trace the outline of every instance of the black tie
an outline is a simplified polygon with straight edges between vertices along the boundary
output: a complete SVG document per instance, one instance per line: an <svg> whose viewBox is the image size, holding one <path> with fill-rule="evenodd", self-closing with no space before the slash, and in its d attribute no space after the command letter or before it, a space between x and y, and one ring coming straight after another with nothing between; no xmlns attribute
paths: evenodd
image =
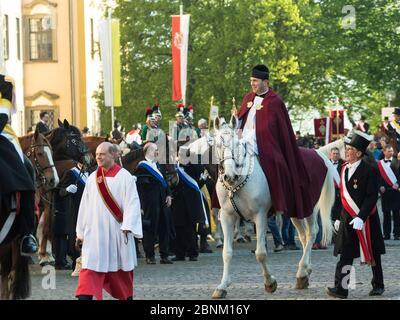
<svg viewBox="0 0 400 320"><path fill-rule="evenodd" d="M392 161L390 160L384 160L385 163L390 163Z"/></svg>
<svg viewBox="0 0 400 320"><path fill-rule="evenodd" d="M335 161L334 160L333 165L337 165L338 163L338 161Z"/></svg>
<svg viewBox="0 0 400 320"><path fill-rule="evenodd" d="M348 166L345 170L345 182L348 182L348 178L349 170Z"/></svg>

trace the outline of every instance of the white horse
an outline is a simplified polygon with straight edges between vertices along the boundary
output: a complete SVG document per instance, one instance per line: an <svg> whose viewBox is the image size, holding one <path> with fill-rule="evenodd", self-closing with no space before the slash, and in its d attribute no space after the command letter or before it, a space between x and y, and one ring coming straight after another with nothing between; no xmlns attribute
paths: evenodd
<svg viewBox="0 0 400 320"><path fill-rule="evenodd" d="M272 205L269 186L268 182L256 155L250 147L240 142L235 132L237 123L233 116L230 127L223 118L216 118L214 125L215 133L212 139L206 138L194 143L190 148L192 152L198 149L204 151L204 142L207 141L209 145L214 145L220 168L219 176L216 188L221 208L220 216L224 237L223 259L224 267L222 280L211 296L215 299L224 298L227 293L227 289L231 284L231 263L233 252L233 243L234 227L239 211L244 219L254 222L256 226L257 245L255 255L262 268L264 279L264 286L266 291L272 293L277 289L277 281L272 275L267 264L267 254L265 244L265 238L267 223L267 215ZM303 220L295 218L291 219L297 230L303 247L303 254L298 266L296 288L301 289L307 288L309 284L308 280L312 270L311 263L311 251L317 232L317 215L319 211L321 215L323 234L323 243L329 243L332 237L331 209L335 198L333 176L335 169L327 157L322 153L318 153L328 169L321 192L320 197L311 215Z"/></svg>

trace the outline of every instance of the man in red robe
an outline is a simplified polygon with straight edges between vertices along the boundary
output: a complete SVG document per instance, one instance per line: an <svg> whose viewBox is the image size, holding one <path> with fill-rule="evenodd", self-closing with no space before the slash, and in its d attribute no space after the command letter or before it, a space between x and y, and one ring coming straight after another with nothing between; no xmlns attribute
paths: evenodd
<svg viewBox="0 0 400 320"><path fill-rule="evenodd" d="M245 141L253 145L255 152L259 154L260 163L269 184L272 199L273 211L282 212L287 216L301 218L310 216L315 205L318 201L327 170L323 161L314 150L305 149L297 147L295 136L286 107L281 98L269 88L269 69L264 65L259 65L252 69L252 75L250 79L252 91L244 97L238 117L241 122L242 136Z"/></svg>

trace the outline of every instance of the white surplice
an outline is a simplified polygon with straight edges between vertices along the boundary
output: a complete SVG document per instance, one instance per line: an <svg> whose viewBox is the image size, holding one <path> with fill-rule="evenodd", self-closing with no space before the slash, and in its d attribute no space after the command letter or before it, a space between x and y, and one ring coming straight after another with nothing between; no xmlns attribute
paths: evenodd
<svg viewBox="0 0 400 320"><path fill-rule="evenodd" d="M96 179L96 172L92 173L88 179L81 201L79 211L76 230L78 238L83 239L82 256L82 269L87 269L100 272L132 271L137 264L136 251L134 237L138 238L142 238L142 227L140 202L136 185L136 178L130 174L127 170L122 169L113 177L106 177L107 186L118 205L122 210L123 214L123 223L121 224L115 219L105 204L98 189ZM128 244L122 230L128 230L132 232L128 234Z"/></svg>

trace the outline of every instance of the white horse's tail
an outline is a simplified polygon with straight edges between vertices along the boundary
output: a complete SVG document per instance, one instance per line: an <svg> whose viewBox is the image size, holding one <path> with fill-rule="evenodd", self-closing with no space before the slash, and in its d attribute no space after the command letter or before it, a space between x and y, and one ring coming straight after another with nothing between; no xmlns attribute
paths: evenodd
<svg viewBox="0 0 400 320"><path fill-rule="evenodd" d="M337 172L335 168L329 159L322 153L317 151L317 152L324 161L325 165L328 169L322 189L320 197L317 205L320 211L323 232L322 237L322 243L326 245L330 243L332 239L332 233L333 231L331 217L331 210L333 206L335 199L335 195L334 176Z"/></svg>

